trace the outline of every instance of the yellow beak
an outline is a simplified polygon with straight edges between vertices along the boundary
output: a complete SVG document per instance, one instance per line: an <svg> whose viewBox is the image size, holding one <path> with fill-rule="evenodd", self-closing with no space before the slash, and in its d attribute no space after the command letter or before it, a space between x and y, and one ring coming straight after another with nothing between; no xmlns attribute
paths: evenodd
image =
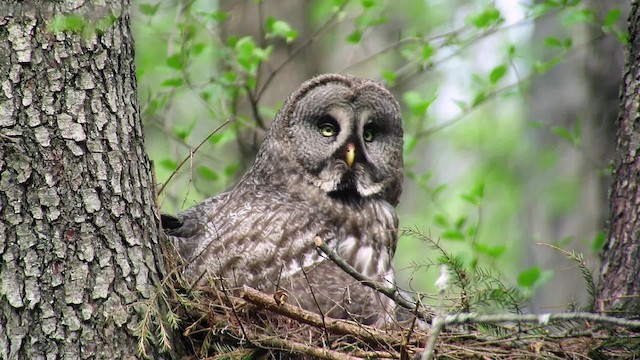
<svg viewBox="0 0 640 360"><path fill-rule="evenodd" d="M345 159L349 167L353 167L352 166L355 160L355 145L351 143L349 143L348 145L347 143L346 150Z"/></svg>

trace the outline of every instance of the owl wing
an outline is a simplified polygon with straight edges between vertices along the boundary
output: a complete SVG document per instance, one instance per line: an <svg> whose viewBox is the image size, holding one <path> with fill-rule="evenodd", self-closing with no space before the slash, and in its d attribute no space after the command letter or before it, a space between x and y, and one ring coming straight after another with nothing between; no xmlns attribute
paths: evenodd
<svg viewBox="0 0 640 360"><path fill-rule="evenodd" d="M267 189L248 190L244 186L210 199L176 216L180 226L166 231L178 251L187 262L187 272L196 279L205 272L215 276L223 275L233 283L264 289L277 283L279 278L284 278L298 271L301 266L312 266L323 260L315 249L314 236L336 237L332 232L322 228L326 221L322 221L322 216L309 216L310 206L291 200L280 192ZM169 218L174 224L178 223Z"/></svg>

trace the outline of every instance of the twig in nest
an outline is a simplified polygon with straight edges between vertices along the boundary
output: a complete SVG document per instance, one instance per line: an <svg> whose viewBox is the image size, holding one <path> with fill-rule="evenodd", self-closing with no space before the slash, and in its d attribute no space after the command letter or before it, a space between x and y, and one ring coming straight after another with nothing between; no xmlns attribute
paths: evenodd
<svg viewBox="0 0 640 360"><path fill-rule="evenodd" d="M271 297L250 287L244 286L240 294L241 298L268 311L279 314L320 329L325 329L327 332L339 335L351 335L361 340L371 344L385 344L389 346L397 346L402 343L402 339L383 332L375 328L368 326L355 324L344 320L329 318L322 319L320 315L286 303L278 305Z"/></svg>
<svg viewBox="0 0 640 360"><path fill-rule="evenodd" d="M416 316L425 321L430 322L432 318L432 315L425 311L418 308L416 303L407 300L398 293L395 285L390 287L385 286L379 282L375 281L360 273L332 250L328 246L320 237L316 236L314 240L316 247L326 255L337 265L344 271L364 285L369 287L377 291L391 299L397 304L403 307L414 311Z"/></svg>
<svg viewBox="0 0 640 360"><path fill-rule="evenodd" d="M295 341L274 337L265 337L267 336L253 340L253 344L258 344L261 348L287 351L295 353L308 355L316 358L330 360L361 360L361 357L355 357L332 350L324 348L320 348L307 345Z"/></svg>

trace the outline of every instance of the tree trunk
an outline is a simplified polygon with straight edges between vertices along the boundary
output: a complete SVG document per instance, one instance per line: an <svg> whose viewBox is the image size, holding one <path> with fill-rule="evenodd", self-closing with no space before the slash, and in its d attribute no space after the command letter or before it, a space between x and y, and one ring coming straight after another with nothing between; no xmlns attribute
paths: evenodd
<svg viewBox="0 0 640 360"><path fill-rule="evenodd" d="M640 14L638 0L633 0L629 21L629 43L627 47L627 56L618 122L617 140L614 181L611 189L608 239L602 254L602 267L598 293L600 311L613 311L617 313L638 315L640 311L640 282L637 277L640 272L640 129L640 116L638 104L640 100Z"/></svg>
<svg viewBox="0 0 640 360"><path fill-rule="evenodd" d="M3 1L0 10L0 98L0 272L0 359L60 358L69 359L136 358L139 315L136 311L159 282L163 267L154 202L154 187L150 163L145 153L137 100L133 43L129 28L128 1L106 1L107 5L96 5L91 2Z"/></svg>

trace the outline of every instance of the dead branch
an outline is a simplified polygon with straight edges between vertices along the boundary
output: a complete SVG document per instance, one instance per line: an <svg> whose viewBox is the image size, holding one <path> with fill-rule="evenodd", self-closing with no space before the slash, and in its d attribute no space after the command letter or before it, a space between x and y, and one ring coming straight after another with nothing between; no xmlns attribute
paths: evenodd
<svg viewBox="0 0 640 360"><path fill-rule="evenodd" d="M344 271L363 284L373 289L386 296L402 307L412 310L418 318L428 322L432 320L432 315L426 311L419 308L417 304L406 299L399 294L395 285L390 286L388 287L376 281L375 281L360 273L332 250L328 246L320 237L315 237L315 246L332 260L337 265Z"/></svg>
<svg viewBox="0 0 640 360"><path fill-rule="evenodd" d="M324 321L320 315L286 303L279 305L275 303L274 298L244 285L240 294L241 298L264 309L275 313L321 329L325 329L329 332L338 335L351 335L368 343L373 344L384 344L390 346L399 346L402 342L401 338L388 334L370 326L361 325L345 320L324 317Z"/></svg>

